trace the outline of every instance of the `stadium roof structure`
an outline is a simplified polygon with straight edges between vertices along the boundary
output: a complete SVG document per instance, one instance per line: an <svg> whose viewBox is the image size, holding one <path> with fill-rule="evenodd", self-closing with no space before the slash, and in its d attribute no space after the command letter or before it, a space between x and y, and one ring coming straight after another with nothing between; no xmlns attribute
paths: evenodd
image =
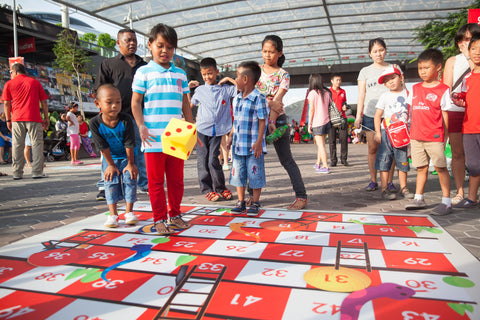
<svg viewBox="0 0 480 320"><path fill-rule="evenodd" d="M287 66L329 65L368 62L368 40L378 37L384 38L387 44L389 56L394 60L409 60L417 56L423 49L423 45L413 42L413 29L433 19L445 17L449 14L471 5L474 0L402 0L398 1L380 0L296 0L292 1L270 0L73 0L52 0L59 4L63 4L120 26L129 27L129 16L133 21L133 30L146 36L156 23L164 23L175 28L179 37L178 53L194 60L213 56L222 67L234 66L242 61L249 60L261 61L261 42L267 34L276 34L283 39Z"/></svg>

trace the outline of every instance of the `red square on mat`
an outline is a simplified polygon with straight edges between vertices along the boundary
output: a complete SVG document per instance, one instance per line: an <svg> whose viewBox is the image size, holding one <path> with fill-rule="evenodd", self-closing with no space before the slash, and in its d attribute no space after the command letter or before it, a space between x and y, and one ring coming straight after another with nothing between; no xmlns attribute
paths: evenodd
<svg viewBox="0 0 480 320"><path fill-rule="evenodd" d="M456 268L453 266L445 255L441 253L398 251L382 251L382 252L387 268L396 268L416 270L429 270L434 271L457 272Z"/></svg>
<svg viewBox="0 0 480 320"><path fill-rule="evenodd" d="M0 259L0 283L1 283L14 277L32 269L35 268L34 266L25 261L14 260L4 259Z"/></svg>
<svg viewBox="0 0 480 320"><path fill-rule="evenodd" d="M427 217L423 217L401 216L391 216L385 215L384 217L388 225L389 224L397 225L418 226L428 226L433 227L434 225Z"/></svg>
<svg viewBox="0 0 480 320"><path fill-rule="evenodd" d="M64 294L85 297L106 299L114 301L121 301L153 276L152 274L139 273L113 270L108 273L106 278L110 280L110 283L106 283L102 278L95 281L84 283L79 280L58 292L60 294Z"/></svg>
<svg viewBox="0 0 480 320"><path fill-rule="evenodd" d="M28 319L45 319L63 308L75 300L74 298L61 297L56 295L52 295L20 291L16 291L0 299L0 317L3 319L13 319L17 320Z"/></svg>
<svg viewBox="0 0 480 320"><path fill-rule="evenodd" d="M301 218L302 222L307 221L313 221L338 222L342 222L343 220L342 214L336 213L332 213L304 212Z"/></svg>
<svg viewBox="0 0 480 320"><path fill-rule="evenodd" d="M169 237L170 241L163 243L158 244L153 247L152 250L161 251L166 251L181 252L197 254L203 253L203 251L212 245L216 240L214 239L195 238L185 237Z"/></svg>
<svg viewBox="0 0 480 320"><path fill-rule="evenodd" d="M329 246L337 246L337 242L341 240L342 248L349 247L356 247L363 248L365 242L367 244L369 249L385 249L385 247L381 237L377 236L360 235L352 234L336 234L330 234Z"/></svg>
<svg viewBox="0 0 480 320"><path fill-rule="evenodd" d="M387 298L381 298L372 300L376 320L402 320L406 319L419 320L433 319L464 320L470 319L467 311L463 316L456 312L448 305L449 301L442 301L418 299L411 298L399 301Z"/></svg>
<svg viewBox="0 0 480 320"><path fill-rule="evenodd" d="M227 267L226 271L223 277L223 280L234 280L239 274L248 262L248 260L242 259L221 257L209 256L197 256L196 259L188 263L189 271L195 265L197 265L197 270L200 272L210 272L219 273L224 266ZM218 275L212 275L205 274L204 277L209 278L214 278ZM179 267L173 271L178 274Z"/></svg>
<svg viewBox="0 0 480 320"><path fill-rule="evenodd" d="M314 246L293 245L285 244L268 244L259 258L264 259L279 261L300 262L313 263L317 264L320 263L322 251L322 247Z"/></svg>
<svg viewBox="0 0 480 320"><path fill-rule="evenodd" d="M416 237L416 233L410 229L406 226L390 225L383 225L385 226L377 225L364 225L365 234L371 235L388 236L393 236L412 237Z"/></svg>
<svg viewBox="0 0 480 320"><path fill-rule="evenodd" d="M223 316L221 318L233 317L259 319L281 319L291 291L291 288L275 287L269 286L222 282L217 289L210 304L207 309L207 313L210 313ZM278 306L273 309L272 306Z"/></svg>
<svg viewBox="0 0 480 320"><path fill-rule="evenodd" d="M122 233L116 232L91 231L87 232L89 233L83 233L75 237L71 237L68 241L74 241L79 243L94 244L104 244L123 235Z"/></svg>
<svg viewBox="0 0 480 320"><path fill-rule="evenodd" d="M211 215L207 216L199 216L192 220L192 223L198 225L211 225L226 226L236 217L222 216L218 216Z"/></svg>
<svg viewBox="0 0 480 320"><path fill-rule="evenodd" d="M136 254L136 251L131 250L128 248L115 247L103 246L92 246L84 250L86 251L86 255L75 263L96 266L101 266L108 267L117 263L124 260L129 257Z"/></svg>
<svg viewBox="0 0 480 320"><path fill-rule="evenodd" d="M233 232L224 238L226 239L233 240L239 240L252 241L256 242L257 240L260 242L274 242L280 233L279 231L258 228L254 228L242 227L241 230L247 233Z"/></svg>

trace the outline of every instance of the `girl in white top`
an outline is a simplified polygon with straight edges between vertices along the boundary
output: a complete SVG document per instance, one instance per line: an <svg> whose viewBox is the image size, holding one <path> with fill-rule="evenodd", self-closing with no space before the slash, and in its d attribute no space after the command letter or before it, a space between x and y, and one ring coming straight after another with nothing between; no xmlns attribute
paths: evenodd
<svg viewBox="0 0 480 320"><path fill-rule="evenodd" d="M465 163L465 158L462 139L462 134L463 120L465 112L465 107L455 105L452 101L450 110L447 110L448 117L446 122L452 154L452 172L457 191L455 197L452 198L452 204L458 204L464 197ZM460 78L464 76L466 71L470 71L475 65L470 61L468 53L468 46L473 33L480 32L480 26L474 22L460 27L455 36L455 44L459 53L458 55L451 57L446 61L443 78L443 82L450 87L452 92L457 93L461 91L461 85L454 86Z"/></svg>
<svg viewBox="0 0 480 320"><path fill-rule="evenodd" d="M373 191L378 189L377 176L377 170L375 170L375 161L379 143L374 140L375 133L374 120L376 109L375 107L380 96L384 93L389 91L386 87L378 83L378 79L383 72L390 64L384 61L387 51L385 41L380 38L369 40L369 54L374 63L361 69L358 78L358 86L359 92L357 106L357 111L355 123L356 128L363 128L366 132L368 151L368 165L371 180L365 191ZM392 192L399 192L392 183L394 166L392 164L392 169L389 173L388 180L388 189Z"/></svg>

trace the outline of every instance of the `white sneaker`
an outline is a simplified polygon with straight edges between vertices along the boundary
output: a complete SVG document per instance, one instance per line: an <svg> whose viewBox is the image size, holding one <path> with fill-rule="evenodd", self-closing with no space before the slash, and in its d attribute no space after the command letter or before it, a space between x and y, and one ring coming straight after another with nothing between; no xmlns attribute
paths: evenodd
<svg viewBox="0 0 480 320"><path fill-rule="evenodd" d="M132 212L127 212L129 213L125 213L125 223L129 225L133 225L137 223L139 221L136 215Z"/></svg>
<svg viewBox="0 0 480 320"><path fill-rule="evenodd" d="M105 227L110 228L114 228L118 227L118 216L114 215L108 215L106 222L104 224Z"/></svg>

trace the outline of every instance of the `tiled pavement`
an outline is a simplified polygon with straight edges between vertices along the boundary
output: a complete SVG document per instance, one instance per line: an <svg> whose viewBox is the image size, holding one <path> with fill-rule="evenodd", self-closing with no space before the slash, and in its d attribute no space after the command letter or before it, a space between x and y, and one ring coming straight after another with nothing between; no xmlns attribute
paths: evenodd
<svg viewBox="0 0 480 320"><path fill-rule="evenodd" d="M45 170L49 178L34 180L27 168L24 179L13 181L10 165L1 165L0 171L8 173L9 177L0 177L0 247L5 245L59 226L71 223L92 215L106 211L106 203L94 200L97 193L95 185L100 175L99 170L90 170L88 166L68 169L69 162L59 161L48 163ZM362 190L368 183L369 177L366 160L366 145L349 145L349 167L339 166L332 168L332 174L316 174L313 168L317 150L313 144L292 145L292 151L302 173L309 197L308 209L325 210L388 213L417 214L403 210L408 200L382 201L380 191L368 192ZM480 259L480 208L467 210L456 210L451 215L433 218L475 256ZM262 194L261 202L264 207L285 207L295 198L287 174L280 164L273 148L269 147L269 153L266 157L267 185ZM196 155L185 162L185 190L183 203L205 205L210 203L199 193L196 168ZM442 200L437 177L430 175L427 184L425 198L429 208L417 213L424 214ZM415 171L411 169L408 184L412 192L415 187ZM215 203L230 206L235 205L235 200ZM86 164L100 163L98 159L84 159ZM148 195L139 194L139 200L148 200Z"/></svg>

